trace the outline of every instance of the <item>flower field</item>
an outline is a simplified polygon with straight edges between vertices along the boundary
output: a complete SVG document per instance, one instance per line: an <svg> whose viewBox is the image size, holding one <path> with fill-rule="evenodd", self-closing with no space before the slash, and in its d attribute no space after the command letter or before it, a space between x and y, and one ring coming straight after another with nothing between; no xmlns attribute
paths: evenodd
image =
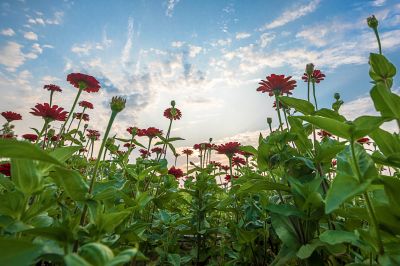
<svg viewBox="0 0 400 266"><path fill-rule="evenodd" d="M171 132L185 113L174 100L163 114L169 125L166 129L131 125L122 136L110 133L119 114L124 112L127 103L125 98L116 96L109 100L109 119L107 125L91 125L90 117L96 115L96 106L84 99L86 94L96 94L102 87L96 77L80 73L71 73L66 78L72 87L65 90L54 84L46 84L42 92L50 94L48 102L36 104L29 114L42 118L43 126L21 135L14 134L19 123L28 123L30 119L10 110L0 110L4 122L0 134L0 265L80 265L84 266L151 265L400 265L400 134L382 129L383 123L394 122L400 127L400 96L392 89L396 68L382 53L377 19L373 15L367 19L367 25L376 37L380 49L369 57L371 86L370 95L378 116L361 116L349 122L339 112L343 102L339 93L334 94L332 108L318 108L317 86L324 82L325 74L311 63L306 65L301 84L287 74L268 74L255 89L261 97L274 97L279 127L272 128L272 118L268 118L268 134L260 134L258 145L252 146L233 141L216 145L211 138L179 152L173 145L183 138L171 136ZM73 105L65 108L52 97L61 93L76 94ZM290 96L297 87L307 88L307 100ZM179 155L187 163L181 168L175 163ZM214 161L215 154L226 156L226 161ZM168 153L176 160L167 160Z"/></svg>

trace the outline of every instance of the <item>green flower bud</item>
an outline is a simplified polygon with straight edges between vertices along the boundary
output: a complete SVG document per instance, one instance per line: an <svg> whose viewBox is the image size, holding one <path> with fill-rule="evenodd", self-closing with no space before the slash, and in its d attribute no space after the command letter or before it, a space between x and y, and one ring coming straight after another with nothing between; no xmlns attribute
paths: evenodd
<svg viewBox="0 0 400 266"><path fill-rule="evenodd" d="M209 142L211 143L213 139L214 138L209 138Z"/></svg>
<svg viewBox="0 0 400 266"><path fill-rule="evenodd" d="M174 107L175 107L176 103L173 99L171 102L171 106Z"/></svg>
<svg viewBox="0 0 400 266"><path fill-rule="evenodd" d="M117 112L117 113L121 111L125 108L126 100L127 99L118 96L114 96L111 101L110 104L111 109L113 112Z"/></svg>
<svg viewBox="0 0 400 266"><path fill-rule="evenodd" d="M340 93L335 93L334 95L334 99L339 100L340 98Z"/></svg>
<svg viewBox="0 0 400 266"><path fill-rule="evenodd" d="M272 118L270 117L267 118L267 122L270 126L272 123Z"/></svg>
<svg viewBox="0 0 400 266"><path fill-rule="evenodd" d="M88 124L84 124L84 127L85 129L88 128L89 125Z"/></svg>
<svg viewBox="0 0 400 266"><path fill-rule="evenodd" d="M378 21L374 15L371 16L367 18L367 23L369 27L373 29L377 29L378 25Z"/></svg>
<svg viewBox="0 0 400 266"><path fill-rule="evenodd" d="M306 65L306 69L305 71L308 76L311 76L313 74L314 68L314 64L312 63L310 63Z"/></svg>

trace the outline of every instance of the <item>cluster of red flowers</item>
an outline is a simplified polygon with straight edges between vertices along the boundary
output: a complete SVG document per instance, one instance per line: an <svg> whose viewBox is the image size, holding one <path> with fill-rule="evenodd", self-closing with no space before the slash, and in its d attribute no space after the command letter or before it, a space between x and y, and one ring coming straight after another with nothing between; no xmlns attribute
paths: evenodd
<svg viewBox="0 0 400 266"><path fill-rule="evenodd" d="M195 144L193 147L193 149L201 151L211 149L213 148L213 144L209 143L201 143L199 144Z"/></svg>
<svg viewBox="0 0 400 266"><path fill-rule="evenodd" d="M220 167L223 165L219 162L215 161L211 161L208 163L216 167Z"/></svg>
<svg viewBox="0 0 400 266"><path fill-rule="evenodd" d="M6 122L11 122L17 120L22 120L22 116L20 114L10 111L5 111L7 112L2 112L1 115L8 121Z"/></svg>
<svg viewBox="0 0 400 266"><path fill-rule="evenodd" d="M49 85L44 85L43 89L47 89L48 91L55 92L62 92L61 88L59 86L52 84L47 84Z"/></svg>
<svg viewBox="0 0 400 266"><path fill-rule="evenodd" d="M281 75L271 74L272 75L266 77L266 80L261 80L259 83L260 87L257 88L257 91L261 91L263 93L268 92L270 97L271 96L272 96L276 93L280 95L283 95L284 93L288 94L292 94L291 91L292 90L297 86L295 80L291 80L292 76L285 77L285 75Z"/></svg>
<svg viewBox="0 0 400 266"><path fill-rule="evenodd" d="M236 175L231 176L231 174L230 176L229 174L225 176L225 180L226 182L230 182L232 178L232 177L236 179L239 177Z"/></svg>
<svg viewBox="0 0 400 266"><path fill-rule="evenodd" d="M96 130L89 129L87 130L88 134L87 132L87 137L93 140L99 140L100 134L100 132Z"/></svg>
<svg viewBox="0 0 400 266"><path fill-rule="evenodd" d="M145 149L140 149L139 151L142 157L145 158L150 155L149 151Z"/></svg>
<svg viewBox="0 0 400 266"><path fill-rule="evenodd" d="M131 134L133 134L134 129L137 135L138 128L136 127L130 127L126 129L128 133L129 132Z"/></svg>
<svg viewBox="0 0 400 266"><path fill-rule="evenodd" d="M94 108L92 103L91 103L87 101L80 101L79 103L79 107L80 106L84 108L92 109Z"/></svg>
<svg viewBox="0 0 400 266"><path fill-rule="evenodd" d="M92 92L98 92L100 88L100 85L98 81L93 77L85 74L79 73L72 73L67 76L67 81L69 81L74 87L82 89L89 93Z"/></svg>
<svg viewBox="0 0 400 266"><path fill-rule="evenodd" d="M30 108L33 110L30 113L36 116L40 116L44 119L47 119L51 121L57 120L58 121L65 121L67 117L68 112L63 110L63 108L56 105L51 106L47 103L43 103L45 104L37 104L36 103L35 108Z"/></svg>
<svg viewBox="0 0 400 266"><path fill-rule="evenodd" d="M11 176L11 164L9 163L1 163L0 166L0 173L7 176Z"/></svg>
<svg viewBox="0 0 400 266"><path fill-rule="evenodd" d="M182 170L178 168L176 168L173 166L168 170L168 174L175 176L176 179L178 179L184 176L184 174Z"/></svg>
<svg viewBox="0 0 400 266"><path fill-rule="evenodd" d="M75 118L77 119L81 119L85 121L89 121L89 115L85 113L75 113Z"/></svg>
<svg viewBox="0 0 400 266"><path fill-rule="evenodd" d="M189 149L185 149L181 151L183 152L182 153L187 155L188 156L192 155L193 154L193 150Z"/></svg>
<svg viewBox="0 0 400 266"><path fill-rule="evenodd" d="M25 134L21 136L23 137L21 138L23 138L32 142L34 142L38 139L38 135L34 134Z"/></svg>
<svg viewBox="0 0 400 266"><path fill-rule="evenodd" d="M220 168L226 172L231 168L227 165L222 165Z"/></svg>
<svg viewBox="0 0 400 266"><path fill-rule="evenodd" d="M165 117L171 120L179 120L182 116L182 114L180 110L176 108L167 108L164 112L164 117Z"/></svg>
<svg viewBox="0 0 400 266"><path fill-rule="evenodd" d="M240 151L239 148L241 144L237 142L227 142L229 143L222 144L217 146L216 149L219 154L224 154L228 156L228 157L232 157L234 154L239 152Z"/></svg>
<svg viewBox="0 0 400 266"><path fill-rule="evenodd" d="M320 81L324 80L325 76L320 70L314 70L311 76L310 76L310 80L311 82L320 83ZM303 82L308 82L309 78L309 77L306 72L305 74L304 72L304 76L303 74L302 79L305 81Z"/></svg>

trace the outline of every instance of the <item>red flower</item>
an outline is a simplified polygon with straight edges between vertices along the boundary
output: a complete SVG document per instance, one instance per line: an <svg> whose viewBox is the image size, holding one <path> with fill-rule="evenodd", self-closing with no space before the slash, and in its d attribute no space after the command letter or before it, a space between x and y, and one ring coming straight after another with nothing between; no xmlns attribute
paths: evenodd
<svg viewBox="0 0 400 266"><path fill-rule="evenodd" d="M88 137L93 140L99 140L100 134L100 132L96 130L88 129L87 130L87 137Z"/></svg>
<svg viewBox="0 0 400 266"><path fill-rule="evenodd" d="M59 86L52 84L48 84L50 85L44 85L44 87L42 88L49 90L47 91L58 92L62 92L62 91Z"/></svg>
<svg viewBox="0 0 400 266"><path fill-rule="evenodd" d="M193 150L189 149L184 149L182 152L182 153L187 155L188 156L192 155L193 154Z"/></svg>
<svg viewBox="0 0 400 266"><path fill-rule="evenodd" d="M131 148L134 149L135 148L135 144L131 143L133 144L129 143L125 143L123 146L127 148Z"/></svg>
<svg viewBox="0 0 400 266"><path fill-rule="evenodd" d="M75 118L77 119L81 119L85 121L89 121L89 115L84 113L75 113Z"/></svg>
<svg viewBox="0 0 400 266"><path fill-rule="evenodd" d="M163 149L160 147L155 147L151 149L151 152L154 153L159 154L163 152Z"/></svg>
<svg viewBox="0 0 400 266"><path fill-rule="evenodd" d="M280 100L279 105L279 109L283 109L281 108L287 109L285 105L284 106ZM274 101L273 106L273 108L277 109L277 106L276 101Z"/></svg>
<svg viewBox="0 0 400 266"><path fill-rule="evenodd" d="M35 108L30 108L34 111L30 113L36 116L40 116L44 119L47 119L51 121L56 120L61 121L65 121L67 117L68 112L66 111L62 111L65 110L61 107L57 107L59 106L57 105L50 106L47 102L43 104L37 104L36 103Z"/></svg>
<svg viewBox="0 0 400 266"><path fill-rule="evenodd" d="M7 133L9 134L1 134L0 137L2 139L10 139L14 138L14 135L11 133Z"/></svg>
<svg viewBox="0 0 400 266"><path fill-rule="evenodd" d="M164 117L165 117L171 120L179 120L182 116L182 114L180 110L176 108L167 108L164 112Z"/></svg>
<svg viewBox="0 0 400 266"><path fill-rule="evenodd" d="M321 136L322 138L327 137L331 137L332 135L332 134L324 130L319 130L321 131L317 132L317 135Z"/></svg>
<svg viewBox="0 0 400 266"><path fill-rule="evenodd" d="M227 142L229 143L222 144L217 146L217 149L216 149L219 154L224 154L228 156L229 157L233 156L234 154L239 152L240 143L236 142Z"/></svg>
<svg viewBox="0 0 400 266"><path fill-rule="evenodd" d="M245 159L236 156L232 158L232 165L235 166L245 165L246 163Z"/></svg>
<svg viewBox="0 0 400 266"><path fill-rule="evenodd" d="M261 91L263 93L268 92L269 96L273 96L275 92L282 95L282 94L286 93L288 94L292 94L290 91L294 89L297 85L295 80L291 80L292 76L285 77L284 75L280 75L271 74L271 75L266 77L266 80L261 80L259 83L260 87L257 88L257 91Z"/></svg>
<svg viewBox="0 0 400 266"><path fill-rule="evenodd" d="M201 144L196 144L192 147L196 150L200 150L200 151L209 149L213 147L210 143L199 143Z"/></svg>
<svg viewBox="0 0 400 266"><path fill-rule="evenodd" d="M94 108L92 103L91 103L87 101L81 101L80 103L79 101L79 106L90 109L93 109Z"/></svg>
<svg viewBox="0 0 400 266"><path fill-rule="evenodd" d="M325 74L324 74L319 70L314 70L313 73L310 78L310 81L317 83L320 83L320 81L324 80L325 76ZM307 73L304 73L304 76L303 74L302 79L306 82L308 82L308 77Z"/></svg>
<svg viewBox="0 0 400 266"><path fill-rule="evenodd" d="M151 154L146 150L144 149L140 149L139 151L143 159L144 158L145 158L149 155Z"/></svg>
<svg viewBox="0 0 400 266"><path fill-rule="evenodd" d="M83 89L87 92L98 92L100 88L99 82L93 77L85 74L79 73L72 73L67 76L67 81L69 81L74 87Z"/></svg>
<svg viewBox="0 0 400 266"><path fill-rule="evenodd" d="M337 165L337 160L335 159L334 158L331 162L331 166L334 167Z"/></svg>
<svg viewBox="0 0 400 266"><path fill-rule="evenodd" d="M1 115L9 122L11 122L17 120L22 120L22 116L20 114L10 111L5 111L7 112L2 112Z"/></svg>
<svg viewBox="0 0 400 266"><path fill-rule="evenodd" d="M184 176L184 174L182 170L178 168L176 168L173 166L168 170L168 174L175 176L176 179L178 179Z"/></svg>
<svg viewBox="0 0 400 266"><path fill-rule="evenodd" d="M133 132L133 130L136 130L136 135L138 132L138 128L136 127L130 127L126 129L128 133L129 132L131 135Z"/></svg>
<svg viewBox="0 0 400 266"><path fill-rule="evenodd" d="M10 163L1 163L0 166L0 173L4 175L9 176L11 175L11 167Z"/></svg>
<svg viewBox="0 0 400 266"><path fill-rule="evenodd" d="M225 177L225 181L230 182L232 178L232 176L230 175L226 175ZM233 175L233 178L237 179L239 177L237 175Z"/></svg>
<svg viewBox="0 0 400 266"><path fill-rule="evenodd" d="M26 134L22 135L23 138L32 142L36 141L38 138L39 137L35 134Z"/></svg>
<svg viewBox="0 0 400 266"><path fill-rule="evenodd" d="M225 171L227 171L231 168L227 165L222 165L220 168Z"/></svg>
<svg viewBox="0 0 400 266"><path fill-rule="evenodd" d="M162 130L160 130L154 127L150 127L148 128L143 130L143 132L140 132L142 135L143 133L145 137L146 136L150 138L152 138L156 137L160 135L162 135ZM139 131L142 131L140 130L138 130L138 135L139 137Z"/></svg>
<svg viewBox="0 0 400 266"><path fill-rule="evenodd" d="M223 165L219 162L213 161L210 161L210 163L208 163L216 167L220 167Z"/></svg>
<svg viewBox="0 0 400 266"><path fill-rule="evenodd" d="M49 139L52 141L59 141L61 139L60 136L61 135L54 135Z"/></svg>
<svg viewBox="0 0 400 266"><path fill-rule="evenodd" d="M370 139L367 137L363 137L365 138L361 138L357 140L358 143L363 144L370 144Z"/></svg>

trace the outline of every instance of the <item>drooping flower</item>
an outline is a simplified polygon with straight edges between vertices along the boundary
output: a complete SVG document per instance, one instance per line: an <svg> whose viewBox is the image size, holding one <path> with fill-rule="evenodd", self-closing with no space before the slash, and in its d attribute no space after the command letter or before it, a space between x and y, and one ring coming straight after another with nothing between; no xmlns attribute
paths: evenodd
<svg viewBox="0 0 400 266"><path fill-rule="evenodd" d="M100 134L100 132L96 130L88 129L87 130L88 133L86 134L88 138L90 138L92 140L99 140Z"/></svg>
<svg viewBox="0 0 400 266"><path fill-rule="evenodd" d="M228 175L225 176L225 180L226 182L230 182L232 178L232 176L228 174ZM237 175L233 175L233 178L237 179L239 177Z"/></svg>
<svg viewBox="0 0 400 266"><path fill-rule="evenodd" d="M321 136L323 138L327 137L331 137L332 135L332 134L324 130L321 130L317 132L317 135Z"/></svg>
<svg viewBox="0 0 400 266"><path fill-rule="evenodd" d="M271 96L272 96L276 93L282 95L285 93L288 94L292 94L291 91L292 90L297 86L295 80L291 80L292 76L285 77L285 75L281 75L271 74L271 75L266 77L266 80L261 80L259 83L260 87L257 88L257 91L261 91L263 93L268 92L270 97Z"/></svg>
<svg viewBox="0 0 400 266"><path fill-rule="evenodd" d="M10 111L5 111L7 112L2 112L1 115L8 121L6 122L10 122L18 120L22 120L22 116L20 114Z"/></svg>
<svg viewBox="0 0 400 266"><path fill-rule="evenodd" d="M151 152L154 153L159 154L163 152L163 149L160 147L155 147L151 149Z"/></svg>
<svg viewBox="0 0 400 266"><path fill-rule="evenodd" d="M224 154L228 156L228 157L232 157L234 154L239 152L240 143L236 142L227 142L229 143L222 144L217 146L217 149L216 149L219 154Z"/></svg>
<svg viewBox="0 0 400 266"><path fill-rule="evenodd" d="M180 110L176 108L167 108L164 112L164 117L165 117L171 120L179 120L182 116L182 114Z"/></svg>
<svg viewBox="0 0 400 266"><path fill-rule="evenodd" d="M47 103L43 103L45 104L37 104L36 103L35 108L30 108L34 111L30 112L30 113L36 116L40 116L44 119L47 119L51 121L57 120L58 121L65 121L67 117L68 112L63 110L63 108L56 105L51 106Z"/></svg>
<svg viewBox="0 0 400 266"><path fill-rule="evenodd" d="M232 165L234 166L238 166L245 165L246 163L245 159L242 158L237 156L234 156L232 159Z"/></svg>
<svg viewBox="0 0 400 266"><path fill-rule="evenodd" d="M370 139L368 137L364 137L357 140L357 142L361 144L370 144Z"/></svg>
<svg viewBox="0 0 400 266"><path fill-rule="evenodd" d="M79 107L80 106L84 108L92 109L94 108L92 103L91 103L87 101L80 101L79 103Z"/></svg>
<svg viewBox="0 0 400 266"><path fill-rule="evenodd" d="M9 163L0 163L0 173L7 176L11 176L11 164Z"/></svg>
<svg viewBox="0 0 400 266"><path fill-rule="evenodd" d="M188 155L189 156L193 154L193 150L189 149L186 149L182 150L182 153Z"/></svg>
<svg viewBox="0 0 400 266"><path fill-rule="evenodd" d="M49 85L44 85L43 89L47 89L48 91L55 92L62 92L61 88L59 86L52 84L47 84Z"/></svg>
<svg viewBox="0 0 400 266"><path fill-rule="evenodd" d="M178 168L176 168L173 166L168 170L168 174L175 176L176 179L178 179L184 176L184 174L182 170Z"/></svg>
<svg viewBox="0 0 400 266"><path fill-rule="evenodd" d="M83 89L85 91L90 93L93 92L98 92L100 88L100 85L98 81L92 76L80 73L72 73L67 76L67 81L69 81L74 87Z"/></svg>
<svg viewBox="0 0 400 266"><path fill-rule="evenodd" d="M85 121L89 121L89 115L85 113L75 113L75 118L77 119L81 119Z"/></svg>
<svg viewBox="0 0 400 266"><path fill-rule="evenodd" d="M25 134L21 136L23 137L21 138L23 138L32 142L36 141L38 139L38 135L34 134Z"/></svg>
<svg viewBox="0 0 400 266"><path fill-rule="evenodd" d="M314 70L310 78L310 80L311 82L320 83L320 81L324 80L325 76L320 70ZM303 73L305 74L302 77L302 79L305 81L303 82L308 82L309 75L308 77L307 73Z"/></svg>

